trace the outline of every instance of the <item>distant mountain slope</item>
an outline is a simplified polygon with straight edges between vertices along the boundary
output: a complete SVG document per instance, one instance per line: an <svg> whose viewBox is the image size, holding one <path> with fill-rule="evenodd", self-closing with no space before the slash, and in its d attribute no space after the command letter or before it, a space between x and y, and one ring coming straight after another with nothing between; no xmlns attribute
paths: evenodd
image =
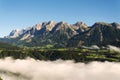
<svg viewBox="0 0 120 80"><path fill-rule="evenodd" d="M14 46L11 45L3 42L0 42L0 49L5 49L9 50L14 49L18 49L18 47Z"/></svg>
<svg viewBox="0 0 120 80"><path fill-rule="evenodd" d="M0 39L0 41L5 42L7 42L11 44L27 46L32 46L49 47L79 47L84 45L85 46L95 45L102 46L111 45L120 46L120 24L116 23L112 23L98 22L93 25L88 27L85 23L81 22L77 22L74 24L69 24L65 22L59 22L57 23L53 21L48 21L50 22L45 22L37 24L32 27L27 28L22 30L13 30L9 35L4 38Z"/></svg>
<svg viewBox="0 0 120 80"><path fill-rule="evenodd" d="M89 30L83 33L76 35L69 40L68 42L68 46L77 46L86 45L84 46L96 45L100 46L111 45L120 46L120 25L117 23L110 23L112 24L101 22L97 22L99 23L96 23L92 26L91 27ZM74 44L71 44L72 43Z"/></svg>

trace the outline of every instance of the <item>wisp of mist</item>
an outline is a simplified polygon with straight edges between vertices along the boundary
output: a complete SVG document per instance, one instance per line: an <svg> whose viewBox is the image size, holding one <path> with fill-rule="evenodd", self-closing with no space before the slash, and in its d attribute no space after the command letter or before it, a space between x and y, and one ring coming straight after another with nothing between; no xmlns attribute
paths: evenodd
<svg viewBox="0 0 120 80"><path fill-rule="evenodd" d="M115 52L119 52L120 54L120 48L115 46L109 45L108 44L109 49L115 51Z"/></svg>
<svg viewBox="0 0 120 80"><path fill-rule="evenodd" d="M108 62L92 62L87 64L83 63L74 63L74 61L65 61L61 60L53 61L45 61L35 60L31 58L28 58L23 60L17 59L15 60L11 58L0 59L0 77L4 80L120 80L120 63Z"/></svg>

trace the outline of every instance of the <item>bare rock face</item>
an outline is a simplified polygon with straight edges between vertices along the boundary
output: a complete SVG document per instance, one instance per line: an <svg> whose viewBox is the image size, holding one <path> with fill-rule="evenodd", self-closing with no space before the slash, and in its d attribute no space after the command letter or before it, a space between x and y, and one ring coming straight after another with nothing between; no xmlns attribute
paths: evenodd
<svg viewBox="0 0 120 80"><path fill-rule="evenodd" d="M85 23L81 22L77 22L73 25L76 26L77 26L84 29L88 28L88 27Z"/></svg>
<svg viewBox="0 0 120 80"><path fill-rule="evenodd" d="M46 26L46 30L51 31L55 25L56 23L54 21L50 21L46 24L45 28Z"/></svg>
<svg viewBox="0 0 120 80"><path fill-rule="evenodd" d="M72 29L73 28L79 32L80 33L85 31L89 29L87 25L85 23L81 22L76 22L76 23L72 25Z"/></svg>
<svg viewBox="0 0 120 80"><path fill-rule="evenodd" d="M16 38L21 36L21 39L19 40L24 40L28 38L33 37L37 35L47 33L45 32L50 32L54 33L60 31L65 32L63 33L68 33L69 35L69 31L71 35L75 35L79 33L77 32L83 32L87 30L88 28L86 24L82 22L77 22L76 24L70 25L65 22L62 21L58 23L53 22L55 21L50 21L48 22L39 23L33 26L34 27L29 27L25 29L21 30L13 30L10 34L10 35L6 37L8 38Z"/></svg>
<svg viewBox="0 0 120 80"><path fill-rule="evenodd" d="M46 22L40 23L35 25L34 28L37 30L41 30L42 28L46 28L46 30L51 31L54 26L55 26L55 22L53 21L48 21L50 22Z"/></svg>
<svg viewBox="0 0 120 80"><path fill-rule="evenodd" d="M37 24L34 26L36 30L40 30L42 28L42 24L40 23L41 24Z"/></svg>
<svg viewBox="0 0 120 80"><path fill-rule="evenodd" d="M28 46L43 46L50 45L62 47L68 46L69 47L79 47L84 45L87 46L95 45L100 46L111 45L120 46L120 24L119 24L115 22L113 23L97 22L93 25L88 27L85 23L81 22L77 22L74 24L69 24L63 21L57 23L53 21L49 21L47 22L39 23L33 26L34 27L29 27L25 29L21 30L14 30L6 37L4 38L8 39L8 40L4 40L5 42L9 42L11 43L23 45ZM11 39L13 40L9 41Z"/></svg>
<svg viewBox="0 0 120 80"><path fill-rule="evenodd" d="M7 36L5 37L8 38L16 38L20 36L21 34L25 33L25 32L24 28L23 30L15 29L16 30L12 30L12 32Z"/></svg>
<svg viewBox="0 0 120 80"><path fill-rule="evenodd" d="M110 24L116 28L116 29L120 29L120 24L119 24L115 22Z"/></svg>
<svg viewBox="0 0 120 80"><path fill-rule="evenodd" d="M98 22L96 23L92 26L91 26L89 30L81 34L79 34L73 37L68 41L68 45L73 46L77 46L75 45L80 46L84 45L86 46L97 45L99 46L112 45L118 46L117 43L120 43L120 35L119 37L120 33L120 29L117 27L119 27L118 23L117 25L112 23L113 24L101 22ZM70 44L70 43L74 43L75 44Z"/></svg>

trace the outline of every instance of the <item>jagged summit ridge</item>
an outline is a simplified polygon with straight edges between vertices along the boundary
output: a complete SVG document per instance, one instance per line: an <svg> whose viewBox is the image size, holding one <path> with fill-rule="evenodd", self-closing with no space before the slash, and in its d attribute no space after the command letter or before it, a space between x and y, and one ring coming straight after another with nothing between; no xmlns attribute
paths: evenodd
<svg viewBox="0 0 120 80"><path fill-rule="evenodd" d="M4 36L7 38L16 38L25 33L26 30L22 29L23 30L17 29L13 29L15 30L12 30L8 36Z"/></svg>
<svg viewBox="0 0 120 80"><path fill-rule="evenodd" d="M55 32L55 31L63 29L63 30L69 28L73 29L71 30L75 32L76 30L81 29L82 29L83 32L85 28L86 30L87 26L87 25L81 22L77 22L77 23L72 25L65 23L67 22L62 21L57 23L53 21L49 21L47 22L39 23L33 26L34 27L29 27L25 29L20 30L18 29L12 31L6 38L16 38L22 35L23 37L19 40L24 40L28 38L34 37L35 35L42 34L46 32Z"/></svg>
<svg viewBox="0 0 120 80"><path fill-rule="evenodd" d="M47 45L54 47L72 47L89 46L93 45L102 46L111 45L120 46L120 24L115 22L111 23L99 22L97 22L91 26L89 26L83 22L77 22L74 24L70 24L63 21L59 22L50 21L46 22L40 23L34 25L34 26L26 28L27 29L17 30L13 30L5 39L1 39L0 41L2 41L18 45L31 46L49 46Z"/></svg>

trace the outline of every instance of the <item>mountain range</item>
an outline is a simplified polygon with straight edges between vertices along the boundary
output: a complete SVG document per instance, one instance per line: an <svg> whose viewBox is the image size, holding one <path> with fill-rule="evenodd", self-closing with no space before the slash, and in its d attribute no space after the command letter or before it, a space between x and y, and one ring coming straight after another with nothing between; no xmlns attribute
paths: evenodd
<svg viewBox="0 0 120 80"><path fill-rule="evenodd" d="M54 48L61 47L74 47L89 46L94 45L101 46L112 45L120 47L120 24L115 22L111 23L99 22L97 22L91 26L89 26L82 22L77 22L74 24L69 24L65 22L62 21L57 23L53 21L49 21L47 22L39 23L31 27L25 28L27 29L21 29L23 30L16 29L12 31L11 31L9 35L4 37L5 38L0 38L1 43L2 42L5 42L10 44L24 46L34 47L35 46L51 48L54 47Z"/></svg>

